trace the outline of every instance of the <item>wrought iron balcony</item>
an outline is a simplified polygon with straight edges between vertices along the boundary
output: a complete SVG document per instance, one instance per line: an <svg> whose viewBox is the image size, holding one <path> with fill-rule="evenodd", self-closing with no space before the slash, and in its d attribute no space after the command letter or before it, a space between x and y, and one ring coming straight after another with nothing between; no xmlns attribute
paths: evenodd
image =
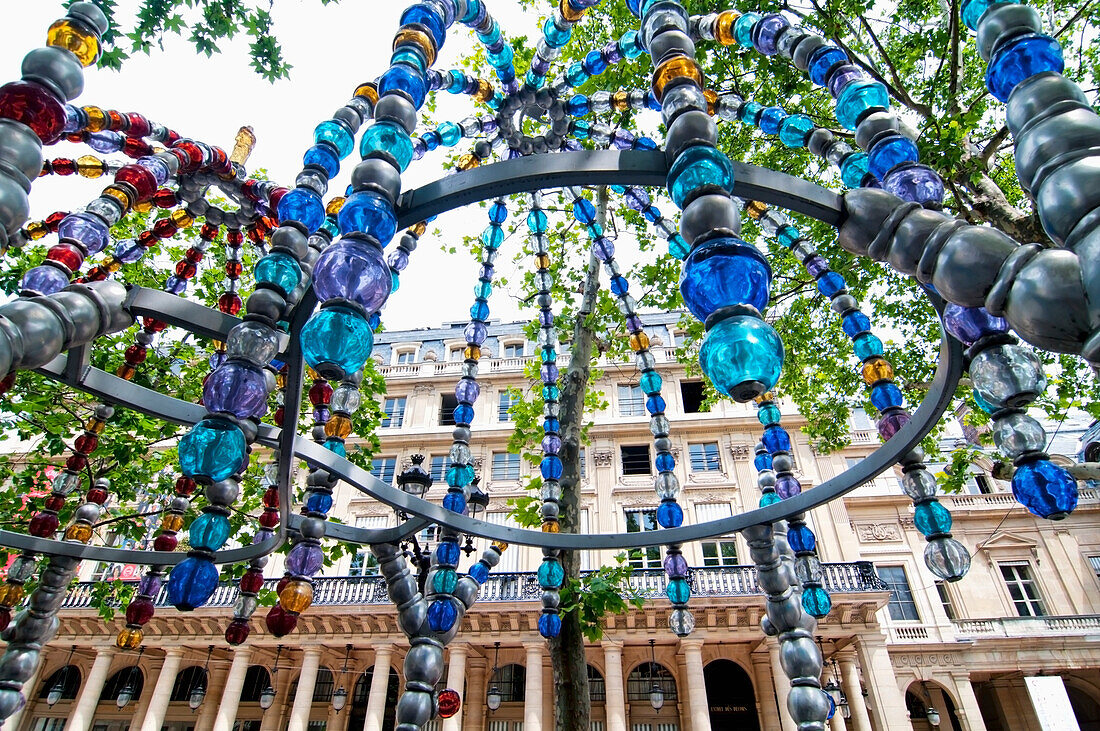
<svg viewBox="0 0 1100 731"><path fill-rule="evenodd" d="M388 604L389 600L384 581L378 576L336 577L321 577L314 580L314 606L335 606ZM753 567L749 566L695 567L689 576L693 597L727 597L760 595ZM824 585L833 594L889 591L888 587L875 572L871 562L823 563ZM480 602L538 601L542 593L534 572L494 573L482 587L478 597ZM667 579L663 571L658 569L636 569L631 576L632 585L643 597L656 598L664 595ZM72 587L63 604L63 609L83 609L93 607L95 582L79 582ZM231 607L237 599L238 591L235 584L225 584L216 589L206 607ZM162 590L155 601L158 606L167 605L166 590ZM273 590L278 580L272 579L265 582L264 589Z"/></svg>

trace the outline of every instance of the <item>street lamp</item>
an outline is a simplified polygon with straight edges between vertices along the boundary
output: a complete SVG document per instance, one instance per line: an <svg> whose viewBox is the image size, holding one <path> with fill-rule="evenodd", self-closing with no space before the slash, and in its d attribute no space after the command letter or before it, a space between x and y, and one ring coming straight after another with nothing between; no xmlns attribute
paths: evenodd
<svg viewBox="0 0 1100 731"><path fill-rule="evenodd" d="M491 676L491 685L488 692L486 700L488 708L492 711L499 709L502 701L502 696L497 683L499 648L501 643L498 641L494 643L494 664Z"/></svg>
<svg viewBox="0 0 1100 731"><path fill-rule="evenodd" d="M197 710L203 703L205 699L207 690L208 669L211 656L214 646L209 644L208 649L208 655L203 670L202 676L192 688L189 697L189 706L192 711Z"/></svg>
<svg viewBox="0 0 1100 731"><path fill-rule="evenodd" d="M468 516L474 519L479 519L486 511L489 503L490 497L487 492L481 489L479 483L481 477L474 477L468 489L467 502ZM463 548L465 555L470 556L475 550L472 534L467 534L465 544Z"/></svg>
<svg viewBox="0 0 1100 731"><path fill-rule="evenodd" d="M651 662L649 666L651 686L649 693L650 704L655 711L659 711L663 707L664 701L664 693L661 687L656 681L654 674L656 669L655 656L655 640L650 638L649 642L651 650Z"/></svg>
<svg viewBox="0 0 1100 731"><path fill-rule="evenodd" d="M348 697L348 693L344 686L344 681L346 676L348 659L352 646L350 643L346 645L346 651L341 674L341 683L338 689L332 694L332 705L334 710L338 713L345 707Z"/></svg>
<svg viewBox="0 0 1100 731"><path fill-rule="evenodd" d="M140 672L138 668L138 663L130 667L126 683L119 692L116 698L116 706L120 709L125 708L133 698L136 690L135 675L135 671ZM143 654L145 648L143 646L139 651L139 655L138 662Z"/></svg>
<svg viewBox="0 0 1100 731"><path fill-rule="evenodd" d="M61 700L64 694L66 685L69 677L71 665L71 660L77 646L73 645L71 649L65 665L58 679L48 692L46 698L47 705L51 707Z"/></svg>
<svg viewBox="0 0 1100 731"><path fill-rule="evenodd" d="M276 696L276 692L272 683L277 681L278 664L283 646L280 644L277 648L277 652L270 680L267 685L261 692L259 698L259 704L262 710L267 711L273 704Z"/></svg>
<svg viewBox="0 0 1100 731"><path fill-rule="evenodd" d="M431 476L421 466L425 458L423 454L413 454L410 458L412 462L411 466L400 473L397 477L397 483L405 493L414 498L422 498L433 483Z"/></svg>
<svg viewBox="0 0 1100 731"><path fill-rule="evenodd" d="M922 681L922 688L926 697L927 697L926 716L928 722L934 728L939 727L941 720L940 713L932 706L932 698L926 683Z"/></svg>

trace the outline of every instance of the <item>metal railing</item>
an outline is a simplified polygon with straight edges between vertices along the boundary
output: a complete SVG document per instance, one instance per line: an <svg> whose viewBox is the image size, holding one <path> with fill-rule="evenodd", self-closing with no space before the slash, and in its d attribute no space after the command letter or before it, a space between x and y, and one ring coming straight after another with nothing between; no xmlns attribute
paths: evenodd
<svg viewBox="0 0 1100 731"><path fill-rule="evenodd" d="M390 599L383 579L377 576L343 577L321 577L314 580L314 605L338 606L388 604ZM710 597L756 596L762 594L757 585L754 568L750 566L723 566L719 567L697 567L690 570L689 579L694 596ZM823 563L824 587L832 593L888 592L889 588L875 572L871 562ZM481 587L478 597L479 602L538 601L542 595L534 572L496 573ZM630 578L633 588L644 597L653 599L664 595L668 578L661 569L635 569ZM82 609L95 607L93 589L97 582L77 582L70 590L63 604L62 609ZM239 592L234 584L224 584L217 588L205 607L228 607L235 603ZM166 589L162 589L156 600L158 606L168 605ZM265 580L264 589L274 590L278 579Z"/></svg>

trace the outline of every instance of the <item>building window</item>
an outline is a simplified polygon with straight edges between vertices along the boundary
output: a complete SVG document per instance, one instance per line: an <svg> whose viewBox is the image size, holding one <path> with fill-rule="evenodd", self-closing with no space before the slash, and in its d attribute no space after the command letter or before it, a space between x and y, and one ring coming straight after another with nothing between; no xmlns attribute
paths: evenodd
<svg viewBox="0 0 1100 731"><path fill-rule="evenodd" d="M704 567L728 566L738 565L737 545L732 536L728 538L705 541L700 544ZM696 523L703 523L733 516L730 503L704 503L695 505Z"/></svg>
<svg viewBox="0 0 1100 731"><path fill-rule="evenodd" d="M491 476L493 481L518 481L520 477L520 458L518 454L513 454L505 452L493 452Z"/></svg>
<svg viewBox="0 0 1100 731"><path fill-rule="evenodd" d="M525 683L526 675L524 666L516 664L509 664L497 669L491 679L490 686L495 686L500 692L502 702L523 702L525 698Z"/></svg>
<svg viewBox="0 0 1100 731"><path fill-rule="evenodd" d="M703 411L703 406L705 395L705 390L703 381L700 380L696 381L680 381L680 390L685 413L699 413Z"/></svg>
<svg viewBox="0 0 1100 731"><path fill-rule="evenodd" d="M658 530L655 509L625 510L626 532L645 532ZM651 547L632 549L628 552L628 563L635 568L661 568L661 549L658 545Z"/></svg>
<svg viewBox="0 0 1100 731"><path fill-rule="evenodd" d="M1100 580L1100 556L1089 556L1088 559L1091 567L1098 580Z"/></svg>
<svg viewBox="0 0 1100 731"><path fill-rule="evenodd" d="M946 581L936 581L935 584L939 598L945 613L949 620L954 621L958 618L954 606L954 602Z"/></svg>
<svg viewBox="0 0 1100 731"><path fill-rule="evenodd" d="M628 676L627 685L627 700L636 702L649 701L649 694L653 685L658 685L664 693L664 698L666 703L677 701L677 689L674 677L668 669L658 663L645 662L633 669Z"/></svg>
<svg viewBox="0 0 1100 731"><path fill-rule="evenodd" d="M1046 614L1037 584L1032 578L1029 564L1024 562L999 563L999 567L1018 615L1022 617L1033 616L1045 616Z"/></svg>
<svg viewBox="0 0 1100 731"><path fill-rule="evenodd" d="M651 475L650 453L648 445L623 445L620 447L623 475Z"/></svg>
<svg viewBox="0 0 1100 731"><path fill-rule="evenodd" d="M606 690L605 681L599 670L590 665L587 665L587 671L589 686L589 696L590 702L602 702L606 701Z"/></svg>
<svg viewBox="0 0 1100 731"><path fill-rule="evenodd" d="M619 415L625 417L642 416L646 414L645 403L645 395L639 385L624 385L620 384L618 387Z"/></svg>
<svg viewBox="0 0 1100 731"><path fill-rule="evenodd" d="M415 362L416 350L403 350L396 352L395 359L396 364L401 365L412 364Z"/></svg>
<svg viewBox="0 0 1100 731"><path fill-rule="evenodd" d="M439 484L444 481L446 472L450 466L451 462L449 455L437 455L431 457L430 476L434 484Z"/></svg>
<svg viewBox="0 0 1100 731"><path fill-rule="evenodd" d="M507 343L502 346L501 357L506 358L524 357L524 343Z"/></svg>
<svg viewBox="0 0 1100 731"><path fill-rule="evenodd" d="M368 548L364 546L352 555L348 575L355 577L378 576L378 562ZM377 529L385 527L388 521L387 517L377 516L357 516L355 520L355 526L359 528L372 529Z"/></svg>
<svg viewBox="0 0 1100 731"><path fill-rule="evenodd" d="M919 621L920 617L910 587L905 570L903 566L879 566L877 571L881 579L890 587L891 595L888 605L888 609L891 619L896 620Z"/></svg>
<svg viewBox="0 0 1100 731"><path fill-rule="evenodd" d="M455 425L454 412L458 405L457 398L452 394L443 394L441 401L439 417L439 424L442 426L451 426Z"/></svg>
<svg viewBox="0 0 1100 731"><path fill-rule="evenodd" d="M580 447L578 456L579 462L580 478L583 480L587 478L586 449L585 447Z"/></svg>
<svg viewBox="0 0 1100 731"><path fill-rule="evenodd" d="M697 472L720 471L721 467L718 448L718 444L713 442L698 444L689 444L689 450L690 462L692 471Z"/></svg>
<svg viewBox="0 0 1100 731"><path fill-rule="evenodd" d="M460 362L465 360L465 346L452 346L448 351L448 360L454 362Z"/></svg>
<svg viewBox="0 0 1100 731"><path fill-rule="evenodd" d="M972 474L965 484L964 489L971 494L990 494L996 491L992 478L986 474Z"/></svg>
<svg viewBox="0 0 1100 731"><path fill-rule="evenodd" d="M371 474L386 484L392 484L395 476L396 458L392 457L377 457L372 460Z"/></svg>
<svg viewBox="0 0 1100 731"><path fill-rule="evenodd" d="M510 410L512 406L520 401L519 395L510 389L501 392L499 396L498 413L498 420L501 422L509 422L513 420Z"/></svg>
<svg viewBox="0 0 1100 731"><path fill-rule="evenodd" d="M397 428L403 426L403 420L406 404L406 397L396 397L394 398L386 398L383 405L383 409L384 415L381 422L381 427L390 427Z"/></svg>

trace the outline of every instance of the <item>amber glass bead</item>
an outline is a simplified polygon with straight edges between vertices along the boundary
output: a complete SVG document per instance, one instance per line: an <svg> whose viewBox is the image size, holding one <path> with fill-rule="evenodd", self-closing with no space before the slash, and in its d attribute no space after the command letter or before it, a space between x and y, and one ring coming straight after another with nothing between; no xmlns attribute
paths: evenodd
<svg viewBox="0 0 1100 731"><path fill-rule="evenodd" d="M435 45L430 37L424 32L411 28L402 28L395 36L392 49L396 51L399 46L403 44L410 44L414 45L422 51L426 58L428 67L433 65L436 57L436 50Z"/></svg>
<svg viewBox="0 0 1100 731"><path fill-rule="evenodd" d="M90 525L83 523L75 523L67 528L65 532L65 539L85 543L90 540L93 531Z"/></svg>
<svg viewBox="0 0 1100 731"><path fill-rule="evenodd" d="M727 10L719 14L715 24L714 33L714 39L723 45L732 45L737 42L734 31L734 25L740 16L740 13L732 10Z"/></svg>
<svg viewBox="0 0 1100 731"><path fill-rule="evenodd" d="M109 128L117 131L126 130L129 126L129 120L123 117L121 113L116 110L106 110Z"/></svg>
<svg viewBox="0 0 1100 731"><path fill-rule="evenodd" d="M16 605L22 600L25 595L25 590L22 585L14 584L6 584L0 587L0 605L11 607Z"/></svg>
<svg viewBox="0 0 1100 731"><path fill-rule="evenodd" d="M547 521L542 524L542 532L551 533L560 533L560 526L558 521Z"/></svg>
<svg viewBox="0 0 1100 731"><path fill-rule="evenodd" d="M107 126L108 120L106 113L100 108L93 106L86 106L82 108L86 114L88 119L88 123L85 128L88 132L95 132L104 130Z"/></svg>
<svg viewBox="0 0 1100 731"><path fill-rule="evenodd" d="M105 261L104 267L107 271L112 273L118 271L122 266L122 262L112 256L106 263Z"/></svg>
<svg viewBox="0 0 1100 731"><path fill-rule="evenodd" d="M128 627L121 630L116 639L116 646L121 649L128 650L137 649L141 644L143 640L143 631L139 628L130 628Z"/></svg>
<svg viewBox="0 0 1100 731"><path fill-rule="evenodd" d="M182 529L184 520L182 515L174 514L167 514L163 516L161 523L161 530L177 532Z"/></svg>
<svg viewBox="0 0 1100 731"><path fill-rule="evenodd" d="M613 93L611 99L612 108L616 111L627 111L629 108L629 96L627 91L620 90Z"/></svg>
<svg viewBox="0 0 1100 731"><path fill-rule="evenodd" d="M98 419L93 418L86 423L84 427L86 431L95 434L101 434L105 428L105 422Z"/></svg>
<svg viewBox="0 0 1100 731"><path fill-rule="evenodd" d="M351 433L352 425L351 421L349 417L337 414L332 416L325 425L325 430L326 436L345 438Z"/></svg>
<svg viewBox="0 0 1100 731"><path fill-rule="evenodd" d="M463 171L470 170L479 166L481 161L474 155L470 153L466 153L459 158L458 165L458 169Z"/></svg>
<svg viewBox="0 0 1100 731"><path fill-rule="evenodd" d="M535 259L536 267L540 269L549 269L551 262L549 255L545 254L538 254Z"/></svg>
<svg viewBox="0 0 1100 731"><path fill-rule="evenodd" d="M560 0L559 5L559 11L564 19L572 23L578 22L583 17L584 11L583 9L574 9L570 4L569 0Z"/></svg>
<svg viewBox="0 0 1100 731"><path fill-rule="evenodd" d="M463 352L465 359L473 360L476 361L480 359L481 355L481 348L476 345L468 345Z"/></svg>
<svg viewBox="0 0 1100 731"><path fill-rule="evenodd" d="M372 82L366 82L357 87L353 95L366 98L372 102L372 104L377 103L378 97L377 86Z"/></svg>
<svg viewBox="0 0 1100 731"><path fill-rule="evenodd" d="M194 222L194 218L183 209L177 209L171 213L170 218L178 227L183 228L191 226Z"/></svg>
<svg viewBox="0 0 1100 731"><path fill-rule="evenodd" d="M132 365L124 364L117 368L116 372L116 376L125 380L132 380L136 374L136 370Z"/></svg>
<svg viewBox="0 0 1100 731"><path fill-rule="evenodd" d="M888 380L893 380L894 376L894 372L889 362L882 358L876 358L866 362L862 368L862 377L867 385L873 385L879 381Z"/></svg>
<svg viewBox="0 0 1100 731"><path fill-rule="evenodd" d="M141 213L146 213L150 212L153 208L153 203L151 199L145 200L136 202L134 206L134 210Z"/></svg>
<svg viewBox="0 0 1100 731"><path fill-rule="evenodd" d="M67 18L56 21L49 29L47 35L47 45L65 48L74 54L83 66L87 67L97 60L99 53L99 41L95 33L78 22L71 19Z"/></svg>
<svg viewBox="0 0 1100 731"><path fill-rule="evenodd" d="M94 156L90 155L83 155L76 160L76 170L79 175L88 178L97 178L103 175L106 171L107 167L105 162Z"/></svg>
<svg viewBox="0 0 1100 731"><path fill-rule="evenodd" d="M340 195L332 199L326 206L325 211L326 215L333 216L337 215L344 205L346 199Z"/></svg>
<svg viewBox="0 0 1100 731"><path fill-rule="evenodd" d="M767 205L759 201L750 201L745 204L745 211L748 216L754 220L758 220L767 210Z"/></svg>
<svg viewBox="0 0 1100 731"><path fill-rule="evenodd" d="M295 580L289 582L279 594L280 603L284 610L288 612L299 613L303 612L311 605L313 598L313 587L311 583L306 581Z"/></svg>
<svg viewBox="0 0 1100 731"><path fill-rule="evenodd" d="M287 375L281 372L276 375L276 384L277 388L285 388L287 381Z"/></svg>
<svg viewBox="0 0 1100 731"><path fill-rule="evenodd" d="M492 99L494 94L491 84L486 79L478 79L477 83L478 87L473 96L474 100L480 102L487 102Z"/></svg>
<svg viewBox="0 0 1100 731"><path fill-rule="evenodd" d="M715 116L717 109L717 105L718 95L713 89L704 89L703 93L707 103L707 113L711 116Z"/></svg>
<svg viewBox="0 0 1100 731"><path fill-rule="evenodd" d="M103 194L111 197L115 199L122 205L124 213L129 211L132 207L134 202L126 190L113 184L108 186L103 190Z"/></svg>
<svg viewBox="0 0 1100 731"><path fill-rule="evenodd" d="M27 236L32 240L38 240L44 237L50 232L48 226L43 222L32 222L26 226L24 230Z"/></svg>
<svg viewBox="0 0 1100 731"><path fill-rule="evenodd" d="M496 540L491 543L492 547L496 548L501 553L508 549L509 545L508 543L500 540Z"/></svg>
<svg viewBox="0 0 1100 731"><path fill-rule="evenodd" d="M772 392L768 391L754 398L754 401L758 404L762 404L774 400L774 395Z"/></svg>
<svg viewBox="0 0 1100 731"><path fill-rule="evenodd" d="M643 350L649 347L650 341L648 335L643 331L641 332L633 333L630 337L630 346L635 352Z"/></svg>
<svg viewBox="0 0 1100 731"><path fill-rule="evenodd" d="M417 237L421 236L425 233L426 229L426 222L422 221L415 224L408 229L409 233Z"/></svg>
<svg viewBox="0 0 1100 731"><path fill-rule="evenodd" d="M691 58L685 55L677 55L669 58L659 64L653 73L652 82L652 90L658 100L662 99L665 88L676 79L690 79L701 89L704 85L703 75L697 63Z"/></svg>
<svg viewBox="0 0 1100 731"><path fill-rule="evenodd" d="M318 375L317 372L307 365L306 370L307 375L311 381L316 381L320 379L319 373Z"/></svg>

